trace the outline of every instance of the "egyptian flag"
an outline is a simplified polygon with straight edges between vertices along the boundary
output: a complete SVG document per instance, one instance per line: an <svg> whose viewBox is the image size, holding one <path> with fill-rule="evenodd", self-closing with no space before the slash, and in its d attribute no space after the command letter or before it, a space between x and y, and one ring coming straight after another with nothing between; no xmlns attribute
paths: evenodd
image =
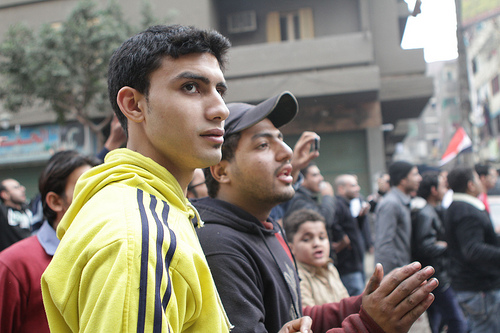
<svg viewBox="0 0 500 333"><path fill-rule="evenodd" d="M470 138L465 131L463 127L459 127L454 135L451 140L447 148L440 161L439 165L441 166L447 163L457 156L461 152L468 148L472 148L472 142Z"/></svg>

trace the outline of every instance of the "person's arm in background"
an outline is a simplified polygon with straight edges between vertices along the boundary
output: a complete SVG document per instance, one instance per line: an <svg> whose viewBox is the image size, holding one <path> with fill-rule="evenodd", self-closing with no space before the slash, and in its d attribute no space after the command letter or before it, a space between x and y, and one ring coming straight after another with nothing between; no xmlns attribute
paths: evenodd
<svg viewBox="0 0 500 333"><path fill-rule="evenodd" d="M319 156L319 150L311 150L311 146L314 142L315 139L320 139L319 135L313 132L306 131L301 134L299 139L295 145L293 151L293 156L291 160L292 168L292 175L295 183L297 182L300 171L306 167L311 161Z"/></svg>
<svg viewBox="0 0 500 333"><path fill-rule="evenodd" d="M292 167L293 187L296 191L299 188L303 181L303 177L300 171L304 168L314 159L319 156L319 151L315 150L311 150L311 145L315 139L320 139L318 135L314 132L304 131L301 135L294 147L293 152L293 156L291 160ZM291 205L291 199L274 207L271 212L270 217L281 225L283 225L283 218Z"/></svg>
<svg viewBox="0 0 500 333"><path fill-rule="evenodd" d="M394 251L394 240L396 237L398 208L397 203L386 201L385 200L377 204L375 230L375 261L382 264L385 271L389 272L398 266L397 261Z"/></svg>
<svg viewBox="0 0 500 333"><path fill-rule="evenodd" d="M433 217L427 214L422 210L417 213L416 222L413 228L412 233L414 233L414 237L415 241L414 246L415 247L414 252L419 255L423 257L436 257L440 256L444 254L447 248L446 242L442 241L438 241L437 236L437 232L433 226Z"/></svg>

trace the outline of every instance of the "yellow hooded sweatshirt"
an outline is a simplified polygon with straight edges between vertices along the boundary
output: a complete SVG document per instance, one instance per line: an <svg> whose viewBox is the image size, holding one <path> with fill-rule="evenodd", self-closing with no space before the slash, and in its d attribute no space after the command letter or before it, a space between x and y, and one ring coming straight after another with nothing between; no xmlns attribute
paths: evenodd
<svg viewBox="0 0 500 333"><path fill-rule="evenodd" d="M208 266L191 221L197 212L189 203L176 179L164 168L152 160L128 149L117 149L106 155L105 163L90 170L81 177L76 186L72 204L57 228L57 235L61 242L50 264L42 276L42 294L51 332L229 332L230 325L220 301Z"/></svg>

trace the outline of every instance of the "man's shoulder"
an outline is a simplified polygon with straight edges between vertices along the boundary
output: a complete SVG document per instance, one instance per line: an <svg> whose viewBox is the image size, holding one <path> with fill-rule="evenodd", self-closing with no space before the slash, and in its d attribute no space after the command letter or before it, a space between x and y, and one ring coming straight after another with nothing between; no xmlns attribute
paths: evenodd
<svg viewBox="0 0 500 333"><path fill-rule="evenodd" d="M473 205L467 202L461 201L453 201L448 208L446 213L447 219L460 220L466 218L469 220L483 220L486 215L484 210L481 210Z"/></svg>
<svg viewBox="0 0 500 333"><path fill-rule="evenodd" d="M0 252L0 262L6 263L16 261L23 260L22 258L30 259L30 261L35 259L34 253L35 254L37 250L41 250L45 253L38 240L36 236L31 236L13 244L7 248Z"/></svg>
<svg viewBox="0 0 500 333"><path fill-rule="evenodd" d="M313 193L309 190L303 186L300 186L295 192L294 198L305 198L312 199L313 197Z"/></svg>
<svg viewBox="0 0 500 333"><path fill-rule="evenodd" d="M398 196L393 193L390 192L386 194L377 205L377 207L380 211L381 207L390 206L394 206L394 207L402 205L402 203L399 198Z"/></svg>
<svg viewBox="0 0 500 333"><path fill-rule="evenodd" d="M218 246L225 246L229 243L236 242L240 242L248 237L250 235L242 230L238 230L226 224L210 223L204 223L203 226L196 229L199 238L201 243L210 242L216 243L219 242L223 242Z"/></svg>
<svg viewBox="0 0 500 333"><path fill-rule="evenodd" d="M343 197L338 195L337 194L334 198L334 203L336 208L335 213L337 215L344 215L348 213L348 214L352 216L350 210L350 204L348 200Z"/></svg>

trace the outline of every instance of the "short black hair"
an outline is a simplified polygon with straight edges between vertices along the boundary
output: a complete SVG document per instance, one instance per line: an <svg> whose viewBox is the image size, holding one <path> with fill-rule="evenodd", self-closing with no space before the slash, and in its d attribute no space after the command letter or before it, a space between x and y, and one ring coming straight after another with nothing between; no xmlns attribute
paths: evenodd
<svg viewBox="0 0 500 333"><path fill-rule="evenodd" d="M431 188L434 187L437 189L439 181L439 174L441 174L437 171L427 171L422 174L422 180L417 191L417 196L427 199L430 196L431 192Z"/></svg>
<svg viewBox="0 0 500 333"><path fill-rule="evenodd" d="M476 164L474 167L475 171L477 172L479 176L487 176L489 173L489 171L492 167L486 164Z"/></svg>
<svg viewBox="0 0 500 333"><path fill-rule="evenodd" d="M74 170L82 166L88 165L92 167L99 164L100 162L97 158L85 156L74 150L67 150L55 153L49 160L39 179L39 190L41 197L43 212L43 214L51 226L57 217L57 213L52 210L46 202L46 197L49 192L53 192L62 197L64 196L68 178Z"/></svg>
<svg viewBox="0 0 500 333"><path fill-rule="evenodd" d="M456 193L466 193L468 188L468 181L474 181L474 175L475 169L468 167L458 167L449 172L447 178L449 187Z"/></svg>
<svg viewBox="0 0 500 333"><path fill-rule="evenodd" d="M240 132L229 135L228 137L224 138L224 142L221 149L222 153L221 161L224 160L230 161L233 159L241 137L241 132ZM211 173L210 168L204 168L205 181L209 197L214 198L217 196L220 186L217 180L214 179Z"/></svg>
<svg viewBox="0 0 500 333"><path fill-rule="evenodd" d="M290 242L293 242L293 238L299 229L302 224L309 221L319 221L323 222L326 226L325 218L318 212L314 210L310 209L300 209L295 211L285 218L283 223L284 225L285 231L287 238Z"/></svg>
<svg viewBox="0 0 500 333"><path fill-rule="evenodd" d="M227 52L231 45L228 39L214 30L204 30L192 27L177 25L157 25L149 28L125 41L119 48L115 50L110 60L108 71L108 92L112 108L128 136L127 119L118 106L117 99L118 91L125 86L131 87L148 97L150 85L150 75L161 66L163 59L167 56L176 59L184 55L196 53L209 53L215 56L222 71L225 65Z"/></svg>
<svg viewBox="0 0 500 333"><path fill-rule="evenodd" d="M404 179L408 176L410 172L415 166L415 165L406 161L394 161L389 167L388 171L390 179L390 182L391 186L398 186L401 182Z"/></svg>
<svg viewBox="0 0 500 333"><path fill-rule="evenodd" d="M317 164L313 161L311 161L307 166L300 170L300 172L305 178L309 170L312 166L317 166Z"/></svg>

